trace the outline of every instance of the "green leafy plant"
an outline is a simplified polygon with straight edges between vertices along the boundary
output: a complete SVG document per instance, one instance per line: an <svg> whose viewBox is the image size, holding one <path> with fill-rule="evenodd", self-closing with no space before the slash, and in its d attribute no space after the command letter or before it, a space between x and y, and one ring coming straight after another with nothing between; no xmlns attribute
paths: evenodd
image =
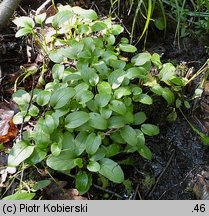
<svg viewBox="0 0 209 216"><path fill-rule="evenodd" d="M76 172L75 183L77 189L83 194L87 192L92 184L95 174L103 176L115 183L122 183L124 179L124 173L117 160L117 155L136 152L146 159L151 160L152 154L145 141L146 136L154 136L160 133L158 126L148 122L146 111L140 108L140 104L149 106L153 104L153 96L160 96L166 100L168 105L175 106L175 102L179 92L185 84L185 80L176 75L174 66L169 63L162 64L159 55L146 52L133 55L137 50L135 46L129 44L127 38L118 37L123 31L123 27L112 22L110 18L99 20L95 11L82 9L78 7L61 6L55 16L47 18L45 14L39 15L34 19L27 17L16 18L14 22L20 28L15 36L31 35L39 46L39 52L45 56L45 62L53 62L51 73L52 80L45 85L43 89L34 88L29 92L18 90L13 94L13 100L19 105L20 111L14 117L14 123L19 124L30 121L36 122L31 129L23 132L21 140L14 145L10 152L8 159L8 166L17 166L22 162L32 165L45 161L49 168L68 174L73 170ZM134 110L134 104L138 104L140 109ZM158 75L152 73L153 69L159 71ZM49 67L45 64L44 68Z"/></svg>
<svg viewBox="0 0 209 216"><path fill-rule="evenodd" d="M147 35L149 28L149 26L153 23L154 25L157 29L166 31L166 24L167 26L166 16L162 0L155 1L149 0L148 1L142 0L132 0L128 1L124 0L116 0L114 1L110 0L111 8L110 14L117 17L125 16L126 17L131 17L132 23L132 25L130 31L130 42L136 44L138 44L140 40L144 37L146 42ZM138 34L139 31L141 33L139 34ZM135 32L137 32L137 33L136 35Z"/></svg>

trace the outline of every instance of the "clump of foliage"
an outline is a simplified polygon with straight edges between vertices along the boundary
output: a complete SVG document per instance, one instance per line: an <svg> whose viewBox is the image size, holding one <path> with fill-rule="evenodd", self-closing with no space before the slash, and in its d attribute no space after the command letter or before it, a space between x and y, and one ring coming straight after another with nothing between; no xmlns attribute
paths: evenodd
<svg viewBox="0 0 209 216"><path fill-rule="evenodd" d="M44 82L44 72L50 69L47 62L53 62L51 73L51 82L46 83L42 89L34 87L29 93L22 89L16 91L13 95L13 100L19 105L20 111L14 117L14 123L19 124L29 121L33 123L30 130L24 131L21 138L10 151L8 162L8 166L17 166L21 163L32 165L45 161L47 166L55 170L68 174L73 170L75 174L75 181L76 187L82 195L87 192L92 184L94 174L101 175L115 183L122 183L124 179L124 173L117 160L117 155L126 154L136 152L147 160L152 160L152 154L145 141L146 136L153 136L159 134L159 127L147 121L146 110L140 109L140 104L151 106L153 102L153 95L160 96L166 100L168 105L175 106L176 100L186 82L175 73L175 67L170 63L161 64L160 55L146 52L133 55L138 50L134 46L129 44L129 39L118 36L123 32L123 27L112 22L110 18L102 20L98 19L96 12L92 10L85 10L78 7L71 7L67 5L59 7L57 14L51 17L46 17L46 13L39 15L34 18L24 17L15 18L14 23L20 28L16 34L17 37L31 35L45 58L39 81ZM134 106L137 102L139 110L134 112ZM178 97L177 101L179 107L181 102ZM154 71L160 72L155 75Z"/></svg>
<svg viewBox="0 0 209 216"><path fill-rule="evenodd" d="M150 27L154 27L159 30L163 30L166 34L167 29L167 23L173 23L172 27L176 28L174 42L178 41L177 42L180 49L180 38L184 38L190 36L195 36L205 34L207 34L209 30L209 1L207 0L190 1L182 0L152 0L128 0L130 1L122 0L109 0L111 7L111 13L118 17L128 17L132 20L132 24L130 32L131 42L138 43L144 36L146 43L146 38ZM169 32L172 30L169 28Z"/></svg>

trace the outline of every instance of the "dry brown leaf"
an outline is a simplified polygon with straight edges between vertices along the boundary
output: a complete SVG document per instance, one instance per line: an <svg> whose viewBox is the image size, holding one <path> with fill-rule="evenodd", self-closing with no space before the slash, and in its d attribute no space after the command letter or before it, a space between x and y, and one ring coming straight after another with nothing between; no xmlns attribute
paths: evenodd
<svg viewBox="0 0 209 216"><path fill-rule="evenodd" d="M58 181L57 183L53 182L48 186L47 186L46 190L47 198L51 200L87 200L87 198L79 195L79 191L76 189L67 189L63 188L67 185L67 182L65 181Z"/></svg>
<svg viewBox="0 0 209 216"><path fill-rule="evenodd" d="M11 109L11 104L1 103L0 106L0 143L6 143L12 140L17 137L18 131L18 130L14 124L12 120L13 116L15 112L16 111Z"/></svg>

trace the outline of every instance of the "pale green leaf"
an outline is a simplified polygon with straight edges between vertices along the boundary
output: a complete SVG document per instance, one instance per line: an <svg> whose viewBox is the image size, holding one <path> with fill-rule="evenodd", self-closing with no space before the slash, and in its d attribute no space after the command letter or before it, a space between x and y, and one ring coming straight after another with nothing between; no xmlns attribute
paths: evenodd
<svg viewBox="0 0 209 216"><path fill-rule="evenodd" d="M163 67L160 72L159 75L160 80L165 82L175 75L175 67L170 63L167 63L163 64Z"/></svg>
<svg viewBox="0 0 209 216"><path fill-rule="evenodd" d="M119 44L119 49L124 52L133 53L137 51L137 48L135 46L128 44Z"/></svg>
<svg viewBox="0 0 209 216"><path fill-rule="evenodd" d="M107 178L113 182L118 183L122 183L124 180L124 175L123 171L119 165L115 162L112 160L107 158L103 158L99 163L100 163L100 167L101 167L99 171L99 173Z"/></svg>
<svg viewBox="0 0 209 216"><path fill-rule="evenodd" d="M36 194L34 193L19 192L15 192L17 193L10 195L3 198L2 200L32 200Z"/></svg>
<svg viewBox="0 0 209 216"><path fill-rule="evenodd" d="M126 112L126 107L124 103L118 100L112 100L109 105L109 108L113 111L121 115L124 115Z"/></svg>
<svg viewBox="0 0 209 216"><path fill-rule="evenodd" d="M90 117L90 116L87 112L81 111L75 111L77 112L70 113L65 119L65 127L69 129L77 128L78 127L84 124L88 121L89 121Z"/></svg>
<svg viewBox="0 0 209 216"><path fill-rule="evenodd" d="M64 171L69 170L75 167L77 165L74 162L76 155L73 151L69 150L67 150L62 152L57 156L51 155L50 154L46 161L47 166L48 166L53 169L59 171Z"/></svg>
<svg viewBox="0 0 209 216"><path fill-rule="evenodd" d="M23 141L20 141L16 143L11 150L8 157L8 166L17 166L22 162L28 158L33 153L34 147Z"/></svg>
<svg viewBox="0 0 209 216"><path fill-rule="evenodd" d="M143 52L145 53L140 53L135 56L131 59L131 62L136 66L141 66L150 61L151 57L151 54L147 52Z"/></svg>
<svg viewBox="0 0 209 216"><path fill-rule="evenodd" d="M89 161L88 166L87 164L87 169L91 172L98 172L100 169L100 164L96 161Z"/></svg>
<svg viewBox="0 0 209 216"><path fill-rule="evenodd" d="M53 93L50 100L50 104L54 109L58 109L66 105L75 94L75 90L73 88L69 87L64 87L59 89L54 92Z"/></svg>
<svg viewBox="0 0 209 216"><path fill-rule="evenodd" d="M88 137L87 137L85 145L86 145L86 152L91 155L93 155L95 152L96 154L96 152L101 144L102 140L101 141L101 136L99 135L94 134L96 133L91 133L91 135L90 133Z"/></svg>
<svg viewBox="0 0 209 216"><path fill-rule="evenodd" d="M120 134L123 139L130 145L133 146L137 146L137 134L136 132L131 126L127 125L125 127L120 130Z"/></svg>
<svg viewBox="0 0 209 216"><path fill-rule="evenodd" d="M141 127L141 131L145 134L149 136L151 136L158 135L160 132L159 127L155 125L151 124L142 124Z"/></svg>
<svg viewBox="0 0 209 216"><path fill-rule="evenodd" d="M107 124L107 120L102 117L99 113L92 112L90 113L89 114L90 118L88 123L89 125L90 126L94 128L99 130L103 130L107 129L108 125Z"/></svg>

